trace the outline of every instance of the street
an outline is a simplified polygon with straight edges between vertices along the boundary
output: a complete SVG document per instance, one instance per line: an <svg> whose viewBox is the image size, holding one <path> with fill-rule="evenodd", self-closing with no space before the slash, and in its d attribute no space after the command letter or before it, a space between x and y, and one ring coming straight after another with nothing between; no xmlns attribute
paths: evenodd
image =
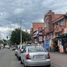
<svg viewBox="0 0 67 67"><path fill-rule="evenodd" d="M15 56L13 51L12 51L8 49L1 49L0 52L0 67L22 67L22 66Z"/></svg>
<svg viewBox="0 0 67 67"><path fill-rule="evenodd" d="M59 67L67 67L67 54L63 54L55 52L56 53L50 53L51 57L51 60L54 65L54 66Z"/></svg>
<svg viewBox="0 0 67 67"><path fill-rule="evenodd" d="M13 51L9 49L1 49L0 52L0 67L23 67L22 63L21 65L20 62L21 61L18 61L14 54L14 51ZM50 53L51 57L51 67L67 67L67 55L63 54L55 53Z"/></svg>

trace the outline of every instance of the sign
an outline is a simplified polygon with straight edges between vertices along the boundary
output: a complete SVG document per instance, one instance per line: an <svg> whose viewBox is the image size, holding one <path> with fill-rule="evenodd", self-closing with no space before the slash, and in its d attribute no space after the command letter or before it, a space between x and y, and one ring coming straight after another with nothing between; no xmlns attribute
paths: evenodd
<svg viewBox="0 0 67 67"><path fill-rule="evenodd" d="M49 47L50 43L50 40L45 40L44 44L44 48L48 49L50 46Z"/></svg>
<svg viewBox="0 0 67 67"><path fill-rule="evenodd" d="M39 36L39 41L42 41L42 36Z"/></svg>

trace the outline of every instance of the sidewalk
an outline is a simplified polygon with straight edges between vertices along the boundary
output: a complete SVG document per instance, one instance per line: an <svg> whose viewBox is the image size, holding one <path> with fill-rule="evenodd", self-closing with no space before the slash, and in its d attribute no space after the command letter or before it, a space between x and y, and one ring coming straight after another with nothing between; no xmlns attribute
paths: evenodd
<svg viewBox="0 0 67 67"><path fill-rule="evenodd" d="M58 54L63 55L67 55L67 53L63 53L57 52L48 52L51 54Z"/></svg>
<svg viewBox="0 0 67 67"><path fill-rule="evenodd" d="M52 63L58 67L67 67L67 54L63 54L56 52L50 52L51 62Z"/></svg>

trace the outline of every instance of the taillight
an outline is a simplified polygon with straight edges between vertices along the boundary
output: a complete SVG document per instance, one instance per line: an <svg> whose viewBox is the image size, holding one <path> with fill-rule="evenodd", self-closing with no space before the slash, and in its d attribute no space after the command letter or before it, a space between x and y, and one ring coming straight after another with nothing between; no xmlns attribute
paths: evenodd
<svg viewBox="0 0 67 67"><path fill-rule="evenodd" d="M28 52L25 57L27 58L25 59L30 59L30 56Z"/></svg>
<svg viewBox="0 0 67 67"><path fill-rule="evenodd" d="M48 52L48 59L50 59L50 54Z"/></svg>

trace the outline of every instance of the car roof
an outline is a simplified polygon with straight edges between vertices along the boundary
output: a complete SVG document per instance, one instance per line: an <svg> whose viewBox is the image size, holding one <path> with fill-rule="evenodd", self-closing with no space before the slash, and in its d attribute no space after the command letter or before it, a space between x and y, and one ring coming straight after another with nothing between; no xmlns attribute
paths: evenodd
<svg viewBox="0 0 67 67"><path fill-rule="evenodd" d="M38 48L39 47L44 48L42 46L38 46L30 45L25 46L28 48L33 47L37 47Z"/></svg>

